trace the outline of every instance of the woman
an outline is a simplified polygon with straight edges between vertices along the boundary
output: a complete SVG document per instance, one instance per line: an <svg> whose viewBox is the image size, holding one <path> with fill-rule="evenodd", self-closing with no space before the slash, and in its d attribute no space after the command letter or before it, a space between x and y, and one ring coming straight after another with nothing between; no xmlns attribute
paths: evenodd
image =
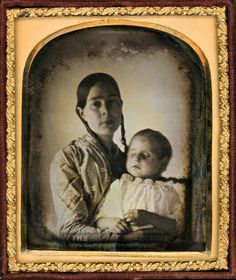
<svg viewBox="0 0 236 280"><path fill-rule="evenodd" d="M117 83L111 76L103 73L96 73L88 76L82 80L78 87L77 94L77 104L76 111L79 117L86 128L88 133L84 136L72 142L57 153L51 165L50 176L51 187L53 196L54 205L57 217L57 236L60 240L67 241L92 241L117 240L118 236L114 233L94 227L94 219L96 211L105 195L112 181L120 177L125 170L125 158L124 153L113 143L113 137L116 130L121 126L122 142L126 149L125 133L122 111L122 101Z"/></svg>

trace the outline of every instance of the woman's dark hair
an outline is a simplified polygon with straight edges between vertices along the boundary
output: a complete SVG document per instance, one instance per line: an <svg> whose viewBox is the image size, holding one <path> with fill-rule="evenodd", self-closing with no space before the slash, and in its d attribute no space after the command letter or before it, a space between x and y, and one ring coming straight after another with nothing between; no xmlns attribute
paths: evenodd
<svg viewBox="0 0 236 280"><path fill-rule="evenodd" d="M130 142L131 143L133 139L137 136L141 136L144 137L153 143L158 145L158 148L157 155L159 159L164 159L162 158L167 157L169 162L172 155L172 149L171 145L169 141L163 134L158 131L157 131L150 129L145 129L136 133L132 138Z"/></svg>
<svg viewBox="0 0 236 280"><path fill-rule="evenodd" d="M85 126L88 132L93 135L96 139L98 139L96 135L91 129L88 125L88 124L83 118L80 113L79 108L82 109L86 106L87 98L92 87L96 85L97 84L108 84L112 86L116 91L120 99L121 99L120 91L118 86L114 78L111 76L105 73L94 73L87 76L82 80L78 86L77 91L77 102L76 111L79 117ZM126 153L127 147L125 135L124 118L122 113L121 120L121 141L124 147Z"/></svg>
<svg viewBox="0 0 236 280"><path fill-rule="evenodd" d="M107 84L112 85L112 86L116 91L118 96L121 98L120 91L118 86L116 82L113 77L105 73L93 73L95 74L91 74L85 77L80 83L77 90L77 107L84 109L84 108L86 104L87 98L91 88L97 84Z"/></svg>

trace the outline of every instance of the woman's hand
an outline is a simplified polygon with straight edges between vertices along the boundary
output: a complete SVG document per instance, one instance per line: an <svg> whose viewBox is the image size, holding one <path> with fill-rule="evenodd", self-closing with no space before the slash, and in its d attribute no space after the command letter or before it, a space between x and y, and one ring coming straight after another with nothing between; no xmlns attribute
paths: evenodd
<svg viewBox="0 0 236 280"><path fill-rule="evenodd" d="M124 233L126 233L130 231L130 227L128 223L124 220L120 218L115 218L116 217L112 218L102 218L98 219L97 224L98 227L103 229L107 229L111 230L111 231L119 234Z"/></svg>

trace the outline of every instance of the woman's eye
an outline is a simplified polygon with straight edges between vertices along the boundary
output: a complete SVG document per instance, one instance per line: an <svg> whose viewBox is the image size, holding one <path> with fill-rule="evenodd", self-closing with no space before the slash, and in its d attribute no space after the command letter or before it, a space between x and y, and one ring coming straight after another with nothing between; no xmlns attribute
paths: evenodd
<svg viewBox="0 0 236 280"><path fill-rule="evenodd" d="M101 102L99 101L95 101L92 103L91 104L92 107L96 107L97 108L101 106Z"/></svg>

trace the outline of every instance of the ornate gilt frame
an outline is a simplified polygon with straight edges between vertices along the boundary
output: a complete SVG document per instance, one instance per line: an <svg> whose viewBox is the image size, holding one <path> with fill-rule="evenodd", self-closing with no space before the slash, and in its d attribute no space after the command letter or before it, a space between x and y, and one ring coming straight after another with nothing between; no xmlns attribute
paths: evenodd
<svg viewBox="0 0 236 280"><path fill-rule="evenodd" d="M200 6L194 7L186 6L176 7L86 7L82 8L78 7L36 8L20 8L6 9L7 15L7 53L6 57L7 67L7 79L6 83L7 93L7 108L6 112L7 124L7 132L6 136L7 150L6 172L7 174L7 187L6 191L7 199L7 242L8 268L9 272L46 272L50 271L57 272L129 272L134 271L138 272L153 271L187 271L191 270L196 271L225 270L229 269L228 251L229 247L229 223L230 219L229 206L229 169L230 165L229 158L229 142L230 138L229 119L230 105L229 94L229 68L228 57L226 8L223 6L212 6L208 7ZM41 259L37 262L38 252L27 252L23 257L20 253L20 248L17 244L18 234L17 223L19 223L19 192L16 187L17 170L16 165L17 157L19 157L19 151L16 152L17 145L16 128L17 121L15 112L16 108L15 93L15 35L15 22L18 18L25 17L50 17L73 16L110 16L128 16L126 15L137 16L160 15L182 16L214 16L216 21L218 48L219 106L220 124L221 130L219 142L219 163L217 163L219 168L219 183L220 189L217 196L214 197L214 203L217 204L219 198L219 227L218 244L213 250L216 254L209 254L209 252L199 253L190 253L184 252L167 254L165 257L156 253L146 253L141 255L137 253L123 253L119 252L98 254L93 252L83 252L80 254L65 252L68 256L67 260L63 262L63 255L60 259L60 252L49 252L49 258L47 252L40 253L40 256L44 255L45 261ZM215 233L217 237L217 229L215 229Z"/></svg>

